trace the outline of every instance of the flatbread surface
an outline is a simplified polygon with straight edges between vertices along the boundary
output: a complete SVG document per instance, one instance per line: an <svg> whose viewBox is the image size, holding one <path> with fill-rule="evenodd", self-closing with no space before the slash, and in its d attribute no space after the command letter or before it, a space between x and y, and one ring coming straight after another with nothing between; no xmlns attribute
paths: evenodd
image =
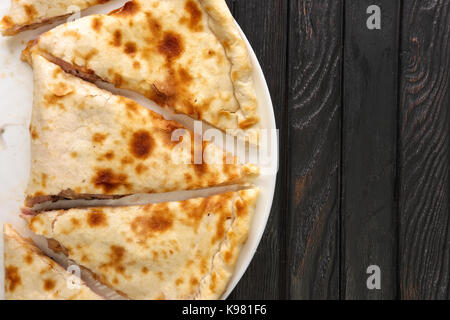
<svg viewBox="0 0 450 320"><path fill-rule="evenodd" d="M151 99L159 105L207 122L218 128L236 135L245 132L253 143L258 131L253 130L259 121L259 116L254 88L251 66L246 46L224 0L134 0L125 4L125 6L107 15L92 15L60 26L40 36L38 44L39 48L48 55L90 77L94 75L119 87L135 91Z"/></svg>
<svg viewBox="0 0 450 320"><path fill-rule="evenodd" d="M68 286L71 275L59 265L51 259L43 254L31 241L21 237L11 226L4 224L4 253L5 275L5 298L8 300L97 300L101 299L98 295L93 292L83 283L77 288Z"/></svg>
<svg viewBox="0 0 450 320"><path fill-rule="evenodd" d="M202 198L143 206L108 208L75 209L42 213L30 219L29 228L36 233L57 241L67 250L68 257L94 273L100 280L128 298L137 299L217 299L223 294L231 278L242 247L247 239L259 189L249 189L244 191L226 193L206 198Z"/></svg>
<svg viewBox="0 0 450 320"><path fill-rule="evenodd" d="M64 17L79 11L95 5L108 2L110 0L12 0L10 9L8 14L3 17L0 21L0 30L3 35L14 35L22 31L39 27L40 25L53 22L57 18Z"/></svg>
<svg viewBox="0 0 450 320"><path fill-rule="evenodd" d="M126 98L114 95L85 81L63 72L61 68L37 54L33 54L33 64L35 79L34 103L30 128L31 136L31 174L26 192L28 205L32 206L34 199L49 200L48 196L61 196L65 198L75 198L126 195L138 193L159 193L180 190L189 190L243 182L258 173L258 169L252 165L240 165L237 160L211 143L196 141L193 133L174 121L169 121L152 111Z"/></svg>

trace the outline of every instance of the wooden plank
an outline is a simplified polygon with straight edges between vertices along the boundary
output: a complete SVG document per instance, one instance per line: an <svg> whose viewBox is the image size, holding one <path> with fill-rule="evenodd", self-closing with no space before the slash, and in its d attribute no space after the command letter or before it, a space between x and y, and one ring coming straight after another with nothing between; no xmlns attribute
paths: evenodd
<svg viewBox="0 0 450 320"><path fill-rule="evenodd" d="M284 263L283 259L284 247L284 216L285 210L283 200L285 180L283 153L286 133L283 124L285 120L286 98L286 62L287 28L287 0L274 1L266 0L236 0L234 4L234 15L250 42L262 66L272 97L277 125L280 130L280 150L281 156L275 196L273 203L271 215L263 238L253 260L246 273L232 294L230 299L278 299L285 298L283 284Z"/></svg>
<svg viewBox="0 0 450 320"><path fill-rule="evenodd" d="M342 191L341 224L342 228L341 297L347 299L392 299L396 297L397 217L397 206L394 199L396 178L396 147L397 117L398 35L400 5L398 1L386 0L345 0L344 60L343 139L342 159L343 163L342 178ZM373 264L381 269L381 289L367 288L367 268ZM370 16L376 18L377 11L367 15L367 8L372 5L377 5L380 10L380 29L369 29L366 22Z"/></svg>
<svg viewBox="0 0 450 320"><path fill-rule="evenodd" d="M450 4L448 0L423 1L403 0L403 6L401 51L400 120L400 164L399 204L400 226L400 245L399 268L400 296L404 299L449 299L450 264L450 236L449 232L450 214L449 164L450 160L449 112L450 48Z"/></svg>
<svg viewBox="0 0 450 320"><path fill-rule="evenodd" d="M339 194L341 93L342 27L343 1L331 0L299 0L290 2L289 73L289 101L287 126L289 130L287 162L288 180L289 188L287 192L288 213L286 230L287 256L287 285L288 297L292 299L339 299Z"/></svg>

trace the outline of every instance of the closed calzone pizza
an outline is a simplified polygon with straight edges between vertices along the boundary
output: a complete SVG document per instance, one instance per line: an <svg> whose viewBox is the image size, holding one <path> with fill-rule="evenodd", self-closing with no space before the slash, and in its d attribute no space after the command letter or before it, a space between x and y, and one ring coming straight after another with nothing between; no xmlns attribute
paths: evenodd
<svg viewBox="0 0 450 320"><path fill-rule="evenodd" d="M224 0L134 0L126 3L123 7L108 14L92 15L57 27L39 37L38 45L48 58L64 67L68 71L74 72L91 80L101 79L121 88L132 90L177 113L182 113L194 118L205 121L217 128L237 136L242 136L248 141L257 143L259 115L249 54L245 43Z"/></svg>
<svg viewBox="0 0 450 320"><path fill-rule="evenodd" d="M193 132L184 128L178 122L165 120L163 117L133 101L101 89L90 83L66 73L59 67L34 52L32 59L34 74L34 102L30 127L31 139L31 169L29 181L26 191L26 205L30 207L37 203L64 198L70 199L85 198L115 198L138 193L161 193L182 190L190 190L230 184L243 183L258 174L258 168L250 164L240 164L236 158L231 156L213 144L196 139Z"/></svg>
<svg viewBox="0 0 450 320"><path fill-rule="evenodd" d="M241 250L247 239L259 191L258 189L249 189L236 192L231 192L203 198L141 206L75 209L45 212L33 217L27 216L31 231L57 242L70 259L94 273L95 277L125 297L133 299L217 299L224 293L233 273Z"/></svg>

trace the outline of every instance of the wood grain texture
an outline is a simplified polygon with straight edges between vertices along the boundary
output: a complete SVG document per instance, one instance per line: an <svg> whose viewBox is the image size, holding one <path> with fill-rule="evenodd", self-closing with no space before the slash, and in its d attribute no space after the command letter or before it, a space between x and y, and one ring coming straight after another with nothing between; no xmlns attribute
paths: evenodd
<svg viewBox="0 0 450 320"><path fill-rule="evenodd" d="M397 107L399 19L400 2L389 0L346 0L345 4L344 63L344 97L342 156L342 204L341 208L342 224L341 297L345 299L392 299L396 297L397 251L397 206L394 199L396 178L396 159ZM381 29L367 29L366 22L369 16L366 12L369 5L378 5L381 10ZM381 270L381 289L368 289L366 282L369 276L366 272L369 265L378 265Z"/></svg>
<svg viewBox="0 0 450 320"><path fill-rule="evenodd" d="M332 0L299 0L290 2L290 22L288 83L289 93L288 121L287 126L289 130L287 158L288 214L286 230L287 256L287 285L288 297L292 299L337 299L339 295L339 192L340 146L341 90L340 86L342 51L342 1Z"/></svg>
<svg viewBox="0 0 450 320"><path fill-rule="evenodd" d="M400 154L399 213L400 217L399 262L400 298L405 299L449 299L450 263L450 241L449 226L450 222L449 171L450 156L449 117L449 96L450 4L448 0L421 1L413 0L404 0L402 22L400 108Z"/></svg>
<svg viewBox="0 0 450 320"><path fill-rule="evenodd" d="M284 162L283 158L286 133L283 125L286 113L286 61L287 29L287 1L259 0L238 0L233 2L235 18L245 33L257 56L263 69L272 97L277 126L280 130L280 167L277 180L276 190L271 213L263 238L249 268L230 297L230 299L285 299L285 281L284 277L285 267L283 256L285 251L284 234L284 224L285 206L284 199L285 177Z"/></svg>

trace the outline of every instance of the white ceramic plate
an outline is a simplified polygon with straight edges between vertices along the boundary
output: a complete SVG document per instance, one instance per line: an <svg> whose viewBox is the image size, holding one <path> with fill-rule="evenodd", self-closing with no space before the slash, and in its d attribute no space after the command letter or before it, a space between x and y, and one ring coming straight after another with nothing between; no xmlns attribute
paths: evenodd
<svg viewBox="0 0 450 320"><path fill-rule="evenodd" d="M30 157L28 128L31 115L33 90L32 70L28 65L20 60L20 55L28 40L34 39L41 33L53 27L55 25L24 33L14 37L0 37L0 210L0 226L5 222L10 223L24 235L31 236L24 223L19 217L19 209L24 199L24 191L28 180ZM262 190L259 198L248 240L241 254L234 274L223 299L229 295L243 275L255 253L264 231L270 212L274 193L278 163L278 139L272 139L271 152L267 154L271 161L265 164L260 177L253 182ZM264 76L258 61L250 45L244 35L249 50L254 70L254 79L261 117L261 125L263 129L275 130L276 126L271 99ZM189 119L183 116L171 114L159 108L143 97L133 93L108 87L112 91L132 98L141 104L162 114L167 118L178 120L189 127ZM105 13L119 7L126 1L122 0L115 0L107 4L86 10L82 16L94 13ZM0 240L0 299L4 299L4 291L3 240ZM174 199L206 195L209 191L198 191L189 193L172 193L167 199ZM8 11L9 1L0 1L0 17ZM49 253L43 240L33 236L43 250ZM152 200L160 201L166 197L162 194L161 197L155 196ZM131 197L130 203L140 203L135 198Z"/></svg>

